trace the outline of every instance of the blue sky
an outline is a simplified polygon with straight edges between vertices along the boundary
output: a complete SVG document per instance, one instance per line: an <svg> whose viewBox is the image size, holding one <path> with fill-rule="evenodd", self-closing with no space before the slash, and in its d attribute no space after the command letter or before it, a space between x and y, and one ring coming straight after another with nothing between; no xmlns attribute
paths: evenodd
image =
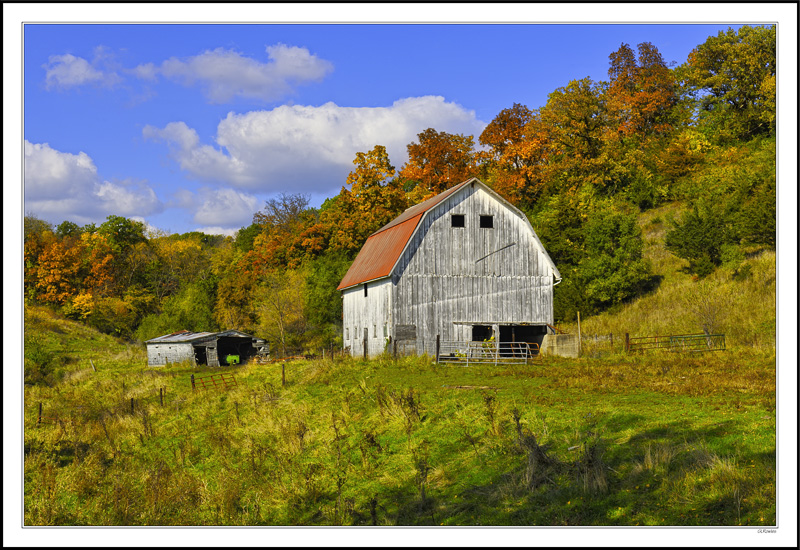
<svg viewBox="0 0 800 550"><path fill-rule="evenodd" d="M683 63L692 49L730 24L247 24L27 24L24 29L24 91L25 211L57 224L66 219L82 224L102 221L110 214L132 217L169 232L202 231L227 234L249 224L266 199L280 192L308 193L314 206L340 191L356 153L384 144L396 169L406 162L406 145L427 128L476 136L503 109L520 102L533 109L545 105L549 93L575 79L606 80L610 53L625 43L653 42L667 62Z"/></svg>

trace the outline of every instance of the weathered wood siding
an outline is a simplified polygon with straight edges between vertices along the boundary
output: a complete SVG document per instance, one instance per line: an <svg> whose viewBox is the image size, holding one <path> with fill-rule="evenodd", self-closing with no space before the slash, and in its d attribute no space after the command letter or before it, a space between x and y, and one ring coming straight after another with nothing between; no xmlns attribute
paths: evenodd
<svg viewBox="0 0 800 550"><path fill-rule="evenodd" d="M164 343L160 344L147 344L148 366L163 366L172 363L176 363L188 360L195 364L195 358L194 349L191 343Z"/></svg>
<svg viewBox="0 0 800 550"><path fill-rule="evenodd" d="M368 354L372 357L383 352L386 345L386 337L392 333L391 307L393 288L391 279L387 278L367 284L367 296L364 296L364 284L343 291L343 331L344 347L350 347L352 356L359 356L363 354L364 329L367 329Z"/></svg>
<svg viewBox="0 0 800 550"><path fill-rule="evenodd" d="M444 340L470 340L472 324L553 324L553 275L543 249L535 238L527 221L479 186L468 186L442 202L429 212L403 254L392 277L394 287L391 317L395 325L416 325L418 341L434 340L437 334ZM466 227L451 227L452 214L464 214ZM480 228L480 215L492 215L493 228Z"/></svg>

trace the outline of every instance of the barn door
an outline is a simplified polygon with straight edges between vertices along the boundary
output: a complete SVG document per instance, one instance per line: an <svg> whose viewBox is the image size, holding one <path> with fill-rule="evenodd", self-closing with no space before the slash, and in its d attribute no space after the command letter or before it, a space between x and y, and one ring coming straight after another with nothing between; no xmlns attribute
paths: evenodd
<svg viewBox="0 0 800 550"><path fill-rule="evenodd" d="M219 365L218 357L217 352L217 347L207 347L207 365L210 367L218 367Z"/></svg>

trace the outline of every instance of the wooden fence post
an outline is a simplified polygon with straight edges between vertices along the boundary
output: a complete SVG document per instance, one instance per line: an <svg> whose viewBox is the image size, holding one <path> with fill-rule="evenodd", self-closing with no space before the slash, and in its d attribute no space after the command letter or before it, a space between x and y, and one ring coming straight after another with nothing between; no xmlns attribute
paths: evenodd
<svg viewBox="0 0 800 550"><path fill-rule="evenodd" d="M397 340L394 340L393 343L393 358L396 359L397 357Z"/></svg>
<svg viewBox="0 0 800 550"><path fill-rule="evenodd" d="M41 424L42 414L42 404L43 403L39 402L38 407L38 413L37 426Z"/></svg>
<svg viewBox="0 0 800 550"><path fill-rule="evenodd" d="M441 335L437 334L436 339L435 351L436 355L436 361L435 361L438 365L439 361L440 349L440 336Z"/></svg>
<svg viewBox="0 0 800 550"><path fill-rule="evenodd" d="M610 344L610 346L613 350L613 333L610 333L609 336Z"/></svg>
<svg viewBox="0 0 800 550"><path fill-rule="evenodd" d="M580 355L582 347L582 339L581 330L580 317L580 313L578 310L577 315L577 320L578 342L578 351L579 355Z"/></svg>
<svg viewBox="0 0 800 550"><path fill-rule="evenodd" d="M625 341L624 348L625 352L628 352L629 350L629 333L626 332L625 335Z"/></svg>
<svg viewBox="0 0 800 550"><path fill-rule="evenodd" d="M195 378L193 373L191 376L191 385L193 392L195 389Z"/></svg>
<svg viewBox="0 0 800 550"><path fill-rule="evenodd" d="M285 378L285 361L281 363L281 367L282 373L281 371L282 379L282 386L285 386L286 381Z"/></svg>
<svg viewBox="0 0 800 550"><path fill-rule="evenodd" d="M162 389L164 389L160 387L159 390L159 397L160 405L163 406L163 394Z"/></svg>
<svg viewBox="0 0 800 550"><path fill-rule="evenodd" d="M135 398L131 397L130 401L131 411L132 416L134 413L134 399Z"/></svg>

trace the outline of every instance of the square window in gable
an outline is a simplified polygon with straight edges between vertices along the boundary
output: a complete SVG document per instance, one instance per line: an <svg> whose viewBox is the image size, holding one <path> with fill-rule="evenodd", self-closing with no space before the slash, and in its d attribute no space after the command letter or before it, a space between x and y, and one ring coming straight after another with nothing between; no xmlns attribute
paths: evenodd
<svg viewBox="0 0 800 550"><path fill-rule="evenodd" d="M462 214L453 214L451 217L451 227L457 228L461 228L465 227L465 216Z"/></svg>
<svg viewBox="0 0 800 550"><path fill-rule="evenodd" d="M480 218L480 228L493 228L493 216L491 215L481 215Z"/></svg>

